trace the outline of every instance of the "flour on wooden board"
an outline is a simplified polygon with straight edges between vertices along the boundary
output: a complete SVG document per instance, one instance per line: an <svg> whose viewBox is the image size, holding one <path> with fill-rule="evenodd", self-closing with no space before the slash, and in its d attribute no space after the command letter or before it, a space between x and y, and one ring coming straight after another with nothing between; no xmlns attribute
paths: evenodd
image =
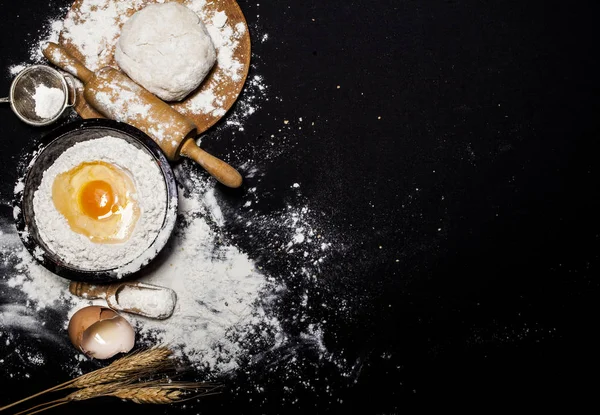
<svg viewBox="0 0 600 415"><path fill-rule="evenodd" d="M83 0L76 12L69 11L63 22L52 22L51 33L48 37L52 40L58 39L58 34L62 33L63 39L71 44L82 54L83 62L90 70L95 71L111 63L112 54L120 34L120 28L127 20L131 11L140 9L149 2L145 0ZM227 78L237 83L243 74L244 64L234 56L241 38L246 34L245 24L232 25L224 11L212 11L205 0L188 0L183 3L197 14L205 25L217 51L217 69L209 82L202 87L202 91L191 96L186 101L185 107L193 113L209 114L213 116L223 116L226 111L224 107L226 97L219 86ZM32 53L32 57L38 57L37 53Z"/></svg>
<svg viewBox="0 0 600 415"><path fill-rule="evenodd" d="M114 22L124 23L127 10L139 8L146 0L128 0L124 1L106 0L84 0L78 14L68 13L68 8L61 8L55 17L47 21L38 40L32 43L29 52L31 62L14 64L7 70L11 76L15 76L30 64L48 64L42 53L42 47L47 42L58 42L60 35L64 28L63 36L77 46L84 56L85 64L92 70L100 69L109 60L108 51L112 50L118 39L118 30ZM219 93L219 83L224 76L236 80L241 76L243 64L233 56L239 41L246 31L245 25L231 25L224 11L218 11L211 15L206 9L206 0L186 0L185 5L197 13L205 24L217 49L217 61L221 72L214 75L214 79L202 91L186 101L186 106L190 111L218 116L225 114L225 97ZM270 99L266 97L267 87L261 75L254 74L249 77L243 90L235 105L230 111L226 120L220 128L243 130L243 122L258 110L262 102ZM159 141L165 134L165 128L157 126L151 132ZM145 110L138 106L131 110L145 116ZM258 57L252 56L255 63Z"/></svg>

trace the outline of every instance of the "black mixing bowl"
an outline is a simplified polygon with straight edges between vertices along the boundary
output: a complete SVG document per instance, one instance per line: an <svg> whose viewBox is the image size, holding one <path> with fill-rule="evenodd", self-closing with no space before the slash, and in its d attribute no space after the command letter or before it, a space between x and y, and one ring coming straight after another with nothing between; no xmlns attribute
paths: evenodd
<svg viewBox="0 0 600 415"><path fill-rule="evenodd" d="M155 257L166 244L174 228L177 215L177 188L173 172L166 158L157 144L143 132L127 124L105 119L92 119L69 123L51 132L43 139L42 148L28 165L22 188L14 195L15 219L18 232L26 248L43 266L60 276L72 280L96 283L107 283L133 276ZM79 268L67 263L48 248L40 237L36 224L33 203L34 194L41 182L44 173L64 151L78 143L103 137L108 135L122 139L151 155L158 165L164 178L167 195L166 214L161 228L148 249L153 255L144 255L120 267L102 270L90 270Z"/></svg>

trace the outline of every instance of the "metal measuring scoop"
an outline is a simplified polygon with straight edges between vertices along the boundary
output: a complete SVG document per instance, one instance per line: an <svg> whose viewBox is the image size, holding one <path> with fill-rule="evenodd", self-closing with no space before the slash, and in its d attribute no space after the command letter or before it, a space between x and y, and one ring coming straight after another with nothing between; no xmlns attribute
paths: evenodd
<svg viewBox="0 0 600 415"><path fill-rule="evenodd" d="M43 65L34 65L28 67L19 73L13 81L10 90L10 96L6 98L0 98L0 103L10 103L12 110L21 120L30 125L35 126L44 126L52 123L59 119L67 107L73 107L76 95L75 90L75 80L68 75L64 75L49 66ZM64 98L56 113L49 118L40 117L36 112L36 102L34 97L36 90L41 84L49 88L55 88L60 90L63 94Z"/></svg>

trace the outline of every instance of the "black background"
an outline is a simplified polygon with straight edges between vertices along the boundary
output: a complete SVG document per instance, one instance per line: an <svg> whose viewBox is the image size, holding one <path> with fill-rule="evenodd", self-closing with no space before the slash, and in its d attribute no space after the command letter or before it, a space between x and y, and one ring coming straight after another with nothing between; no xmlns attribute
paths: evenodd
<svg viewBox="0 0 600 415"><path fill-rule="evenodd" d="M545 403L559 399L587 399L597 394L599 232L597 159L598 119L597 11L591 2L481 1L300 1L240 2L252 31L257 73L265 78L271 98L244 125L244 131L222 130L220 138L209 133L202 146L236 164L249 154L259 161L285 120L304 119L306 127L288 134L279 156L261 163L259 212L267 214L295 201L289 194L290 183L301 183L302 197L314 206L341 246L324 268L314 300L334 303L344 300L349 306L342 316L332 307L319 311L325 319L325 343L329 350L357 363L347 377L339 376L333 366L298 352L306 364L294 380L287 376L284 360L274 371L257 364L235 378L230 393L194 407L207 413L235 409L238 413L333 412L362 408L363 413L395 413L417 402L445 402L450 397L467 406L483 397L493 404L525 398ZM55 15L62 2L1 0L0 49L4 69L0 87L7 95L10 84L7 66L28 60L28 48L49 16ZM45 131L26 127L5 107L0 110L0 157L3 196L10 195L16 178L16 158L25 144ZM288 265L275 255L268 261L259 241L243 236L244 213L238 213L243 193L218 189L231 239L274 274ZM1 396L1 404L65 379L65 374L51 378L61 361L59 357L28 379L12 380L0 374L4 392L12 385L18 392ZM121 413L137 406L101 400L64 407L64 412L101 408ZM178 412L181 408L143 408L152 412ZM313 384L312 388L298 387L298 378ZM293 394L282 393L283 384L292 387ZM255 179L247 179L247 188L257 184ZM259 37L263 32L270 36L265 43ZM252 385L263 385L260 393Z"/></svg>

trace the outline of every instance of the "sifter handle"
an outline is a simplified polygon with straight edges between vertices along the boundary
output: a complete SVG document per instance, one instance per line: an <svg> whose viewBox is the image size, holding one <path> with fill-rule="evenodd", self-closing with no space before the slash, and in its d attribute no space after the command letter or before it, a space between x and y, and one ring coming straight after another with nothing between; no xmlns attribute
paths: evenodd
<svg viewBox="0 0 600 415"><path fill-rule="evenodd" d="M179 154L194 160L199 164L210 174L221 183L231 188L237 188L241 186L242 182L242 177L238 171L225 162L215 157L198 147L194 140L195 139L188 139L183 145Z"/></svg>
<svg viewBox="0 0 600 415"><path fill-rule="evenodd" d="M10 98L6 97L7 98L0 98L0 103L10 103Z"/></svg>
<svg viewBox="0 0 600 415"><path fill-rule="evenodd" d="M93 78L94 74L88 69L78 60L67 52L63 47L53 42L48 42L43 46L42 51L43 54L50 62L86 83Z"/></svg>

